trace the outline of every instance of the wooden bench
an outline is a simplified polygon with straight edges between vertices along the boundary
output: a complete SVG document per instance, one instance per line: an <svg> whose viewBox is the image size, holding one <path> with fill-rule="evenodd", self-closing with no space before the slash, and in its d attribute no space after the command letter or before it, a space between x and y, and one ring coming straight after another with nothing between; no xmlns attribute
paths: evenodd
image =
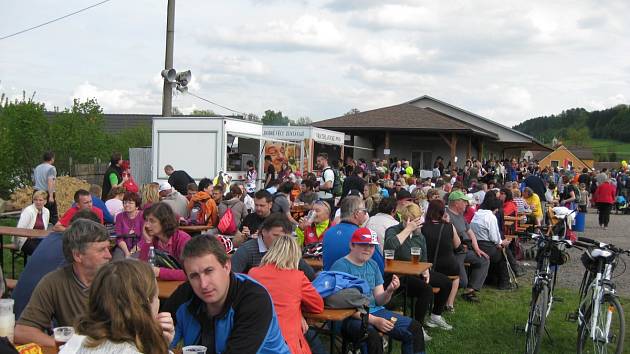
<svg viewBox="0 0 630 354"><path fill-rule="evenodd" d="M12 254L12 277L15 278L15 259L18 257L24 257L24 263L26 264L27 257L16 248L18 247L14 244L4 244L2 236L14 236L30 238L44 238L48 236L51 231L47 230L39 230L23 228L12 227L4 226L0 226L0 248L10 250ZM0 267L4 268L4 257L0 257Z"/></svg>

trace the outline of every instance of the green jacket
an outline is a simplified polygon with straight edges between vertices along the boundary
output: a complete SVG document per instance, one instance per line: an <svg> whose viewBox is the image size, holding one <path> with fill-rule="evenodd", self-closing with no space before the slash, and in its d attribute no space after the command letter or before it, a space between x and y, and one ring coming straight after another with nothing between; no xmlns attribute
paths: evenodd
<svg viewBox="0 0 630 354"><path fill-rule="evenodd" d="M425 262L427 258L427 247L425 238L419 230L411 234L401 245L396 235L400 233L404 228L403 224L401 223L387 229L385 233L384 250L395 250L395 260L411 261L411 247L420 247L422 250L421 261Z"/></svg>

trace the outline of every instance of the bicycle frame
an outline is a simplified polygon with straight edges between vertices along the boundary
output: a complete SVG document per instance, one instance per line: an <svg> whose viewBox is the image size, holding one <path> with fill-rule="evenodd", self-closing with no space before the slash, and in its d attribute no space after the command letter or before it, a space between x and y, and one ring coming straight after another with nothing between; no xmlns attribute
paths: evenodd
<svg viewBox="0 0 630 354"><path fill-rule="evenodd" d="M606 264L603 259L599 259L598 272L595 273L595 277L587 287L581 296L578 311L578 325L583 324L585 315L582 310L586 310L593 306L589 327L592 329L597 327L599 312L602 300L607 295L617 296L614 287L610 285L611 278L614 267L614 261ZM598 340L599 335L608 342L608 338L611 321L610 315L608 315L603 333L600 334L593 330L590 331L592 341ZM592 288L592 295L588 296Z"/></svg>

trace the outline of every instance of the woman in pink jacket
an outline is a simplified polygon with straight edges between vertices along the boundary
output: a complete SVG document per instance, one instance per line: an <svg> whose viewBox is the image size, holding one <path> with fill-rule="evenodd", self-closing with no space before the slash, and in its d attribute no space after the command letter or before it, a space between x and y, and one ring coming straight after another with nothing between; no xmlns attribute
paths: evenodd
<svg viewBox="0 0 630 354"><path fill-rule="evenodd" d="M144 261L149 261L149 252L150 246L154 246L154 249L167 253L176 259L182 265L181 254L185 245L192 238L187 233L178 229L179 225L176 215L167 203L159 202L144 210L143 215L145 221L142 240L137 244L140 251L139 258ZM186 275L182 269L173 269L153 266L153 270L156 277L162 280L186 280Z"/></svg>
<svg viewBox="0 0 630 354"><path fill-rule="evenodd" d="M593 195L592 200L595 201L599 212L599 224L603 229L607 229L609 222L610 217L610 213L614 204L615 200L616 192L616 187L608 180L607 180L600 184L599 184Z"/></svg>
<svg viewBox="0 0 630 354"><path fill-rule="evenodd" d="M319 313L323 312L323 300L303 272L298 269L298 264L301 257L301 251L295 240L287 235L277 238L263 258L259 267L252 268L249 272L250 276L262 284L268 291L272 299L282 333L292 353L312 353L304 335L308 327L301 312Z"/></svg>

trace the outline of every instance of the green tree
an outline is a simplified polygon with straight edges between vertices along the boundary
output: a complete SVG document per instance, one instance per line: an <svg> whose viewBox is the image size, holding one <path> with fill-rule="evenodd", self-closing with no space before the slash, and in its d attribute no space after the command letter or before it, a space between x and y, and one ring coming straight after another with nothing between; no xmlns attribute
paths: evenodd
<svg viewBox="0 0 630 354"><path fill-rule="evenodd" d="M356 109L358 108L353 108L348 111L349 112L344 113L344 116L351 115L355 114L360 113L360 110Z"/></svg>
<svg viewBox="0 0 630 354"><path fill-rule="evenodd" d="M290 121L289 117L283 116L283 115L281 111L276 112L272 110L266 110L261 120L264 125L274 125L285 126L289 125Z"/></svg>
<svg viewBox="0 0 630 354"><path fill-rule="evenodd" d="M56 155L56 165L59 173L71 173L71 164L78 163L86 163L94 161L94 159L100 159L108 161L111 153L111 148L107 146L110 140L104 130L104 122L101 108L95 99L89 99L83 102L75 98L72 108L64 110L62 113L55 115L51 122L50 129L50 139Z"/></svg>
<svg viewBox="0 0 630 354"><path fill-rule="evenodd" d="M586 146L590 139L589 132L588 128L584 126L580 128L571 128L567 129L565 135L567 143L574 146L582 147Z"/></svg>
<svg viewBox="0 0 630 354"><path fill-rule="evenodd" d="M309 126L312 124L312 120L308 117L299 117L297 120L293 121L291 121L291 125L302 126Z"/></svg>
<svg viewBox="0 0 630 354"><path fill-rule="evenodd" d="M112 151L122 152L124 160L129 158L129 148L140 147L150 147L152 143L152 134L151 125L148 124L126 129L115 136L114 134L109 135L111 150Z"/></svg>
<svg viewBox="0 0 630 354"><path fill-rule="evenodd" d="M30 184L32 169L40 160L43 152L50 147L48 142L49 132L48 122L44 113L44 105L34 101L32 97L27 99L24 91L23 98L12 102L6 101L4 105L0 106L0 152L0 191L6 197L12 190L25 184Z"/></svg>
<svg viewBox="0 0 630 354"><path fill-rule="evenodd" d="M210 110L199 110L195 109L189 114L192 116L200 116L211 117L216 116L216 113L214 111Z"/></svg>

